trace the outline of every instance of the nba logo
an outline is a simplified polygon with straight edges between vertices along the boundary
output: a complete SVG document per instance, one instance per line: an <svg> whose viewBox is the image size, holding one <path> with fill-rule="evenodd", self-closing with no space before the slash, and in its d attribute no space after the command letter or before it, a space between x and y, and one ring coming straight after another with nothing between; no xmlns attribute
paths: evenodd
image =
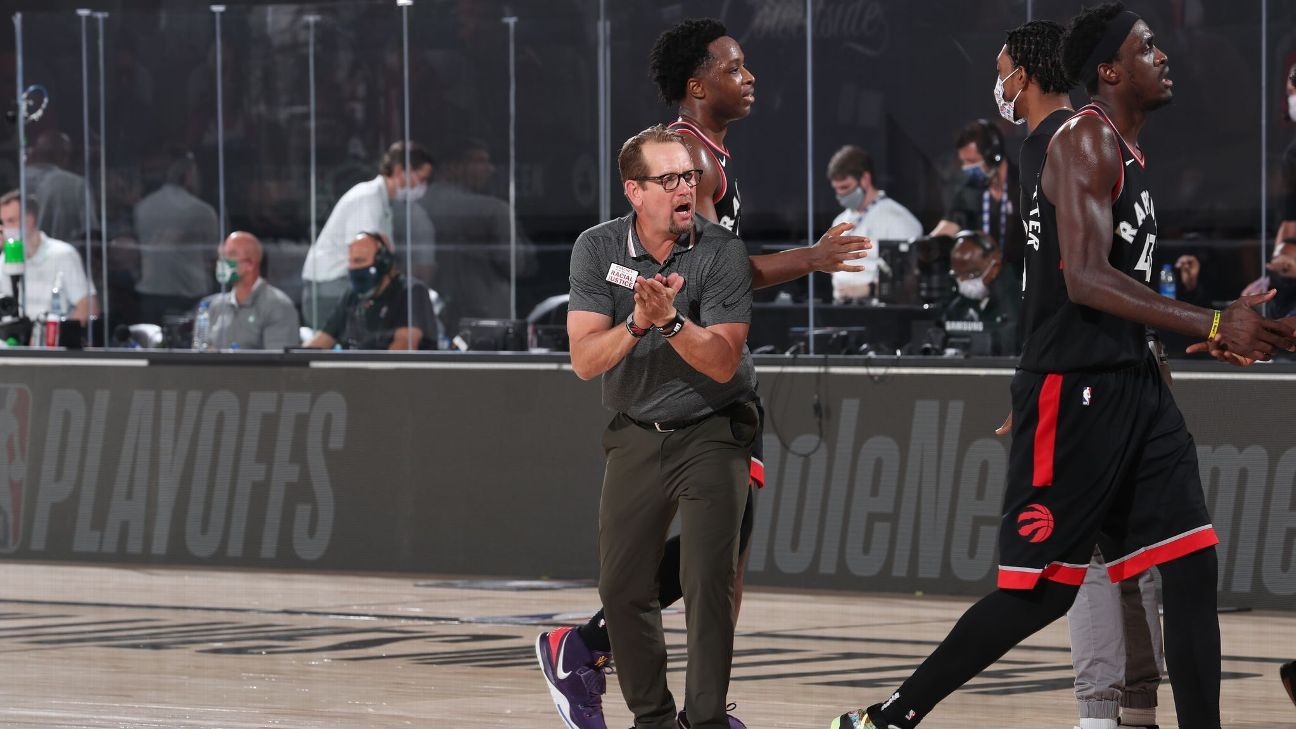
<svg viewBox="0 0 1296 729"><path fill-rule="evenodd" d="M1082 404L1085 406L1089 406L1091 402L1091 396L1092 394L1091 387L1087 386L1083 388L1082 395Z"/></svg>
<svg viewBox="0 0 1296 729"><path fill-rule="evenodd" d="M25 385L0 385L0 553L12 553L18 549L22 536L24 496L28 468L29 424L31 408L31 393Z"/></svg>

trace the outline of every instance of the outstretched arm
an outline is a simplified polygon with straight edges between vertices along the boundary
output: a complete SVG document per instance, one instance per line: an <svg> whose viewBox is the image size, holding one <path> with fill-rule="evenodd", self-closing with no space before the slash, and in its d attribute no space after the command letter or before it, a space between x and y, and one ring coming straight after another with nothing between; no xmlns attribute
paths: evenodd
<svg viewBox="0 0 1296 729"><path fill-rule="evenodd" d="M752 267L753 289L760 289L794 280L816 271L830 272L845 271L853 272L863 270L863 266L848 263L865 257L868 249L873 248L870 239L864 236L845 235L854 227L849 223L842 223L828 230L814 246L794 248L777 253L753 256L749 259Z"/></svg>

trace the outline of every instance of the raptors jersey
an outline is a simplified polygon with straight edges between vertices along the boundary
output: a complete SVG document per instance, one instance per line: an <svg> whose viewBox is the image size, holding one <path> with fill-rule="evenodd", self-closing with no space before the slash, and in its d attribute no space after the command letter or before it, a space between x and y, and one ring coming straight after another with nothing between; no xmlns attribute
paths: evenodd
<svg viewBox="0 0 1296 729"><path fill-rule="evenodd" d="M726 149L715 144L696 126L690 122L680 119L668 126L672 130L690 135L701 141L703 146L712 156L722 179L712 199L720 225L739 235L740 209L741 205L737 182L733 173L731 156Z"/></svg>
<svg viewBox="0 0 1296 729"><path fill-rule="evenodd" d="M1145 340L1145 326L1071 301L1067 292L1058 237L1056 209L1042 189L1043 170L1048 161L1047 151L1027 215L1027 240L1024 269L1022 327L1024 342L1020 368L1037 373L1059 373L1075 371L1109 371L1134 366L1150 356ZM1154 205L1146 184L1147 180L1143 155L1130 148L1116 131L1123 172L1112 192L1112 246L1107 260L1113 268L1152 288L1152 262L1157 236ZM1080 109L1074 117L1093 116L1117 130L1103 110L1094 104Z"/></svg>

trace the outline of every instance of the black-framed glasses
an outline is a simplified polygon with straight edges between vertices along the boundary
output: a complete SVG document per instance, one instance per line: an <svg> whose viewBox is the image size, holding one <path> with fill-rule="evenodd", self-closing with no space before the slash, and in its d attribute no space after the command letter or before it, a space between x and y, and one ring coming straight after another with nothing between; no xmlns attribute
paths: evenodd
<svg viewBox="0 0 1296 729"><path fill-rule="evenodd" d="M696 187L702 177L703 169L693 169L678 173L668 173L657 176L638 177L633 179L640 183L650 181L658 183L666 191L672 191L677 188L681 180L690 187Z"/></svg>
<svg viewBox="0 0 1296 729"><path fill-rule="evenodd" d="M978 271L969 271L961 274L952 269L948 271L949 276L956 281L966 281L982 277L988 272L990 266L988 266Z"/></svg>

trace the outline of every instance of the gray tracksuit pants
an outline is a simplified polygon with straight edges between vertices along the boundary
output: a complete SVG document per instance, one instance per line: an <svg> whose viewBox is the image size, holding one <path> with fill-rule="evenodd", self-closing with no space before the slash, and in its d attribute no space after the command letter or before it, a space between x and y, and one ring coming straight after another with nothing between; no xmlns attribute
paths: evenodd
<svg viewBox="0 0 1296 729"><path fill-rule="evenodd" d="M1151 710L1157 706L1156 694L1164 668L1162 638L1154 578L1150 571L1117 584L1111 583L1100 551L1096 547L1085 580L1068 615L1075 675L1075 689L1080 718L1118 719L1121 708Z"/></svg>

